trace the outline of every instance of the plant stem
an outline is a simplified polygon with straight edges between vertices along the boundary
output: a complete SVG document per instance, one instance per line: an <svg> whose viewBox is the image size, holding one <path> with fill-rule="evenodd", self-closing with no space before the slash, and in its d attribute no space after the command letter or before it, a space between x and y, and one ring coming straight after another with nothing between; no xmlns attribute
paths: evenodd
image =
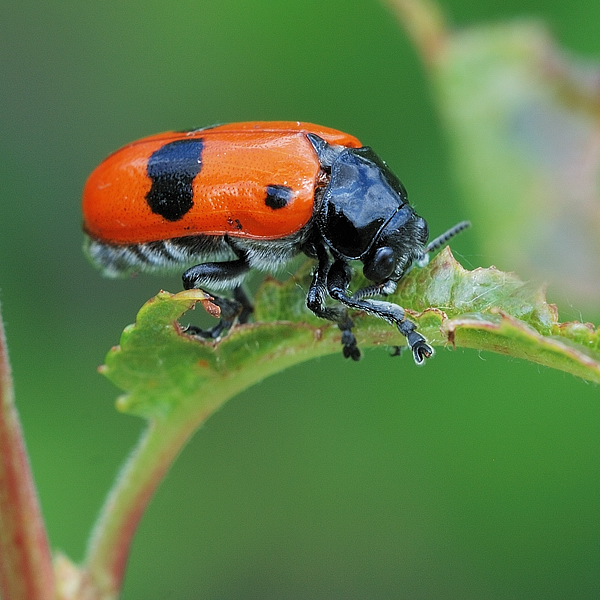
<svg viewBox="0 0 600 600"><path fill-rule="evenodd" d="M179 419L174 422L170 419L162 422L155 421L150 422L138 445L125 464L111 493L104 506L91 538L84 570L84 579L95 591L99 598L106 600L118 597L121 586L131 542L138 523L150 499L174 460L191 435L201 422L192 422Z"/></svg>
<svg viewBox="0 0 600 600"><path fill-rule="evenodd" d="M23 438L22 431L14 401L14 393L3 325L0 317L0 595L3 600L52 600L55 596L55 585L51 554Z"/></svg>
<svg viewBox="0 0 600 600"><path fill-rule="evenodd" d="M196 430L229 399L267 377L290 366L337 350L340 341L329 335L318 344L310 343L296 346L291 353L284 335L273 352L246 362L243 369L224 370L204 379L189 397L178 403L166 414L152 418L138 445L125 464L101 512L91 537L82 571L82 584L77 599L114 600L119 596L131 543L138 523L153 494L179 453Z"/></svg>
<svg viewBox="0 0 600 600"><path fill-rule="evenodd" d="M395 14L400 24L412 38L413 42L428 66L435 64L446 41L448 33L444 17L440 7L436 2L429 0L383 0L389 6Z"/></svg>
<svg viewBox="0 0 600 600"><path fill-rule="evenodd" d="M153 494L179 453L196 430L219 408L230 398L266 376L264 372L257 370L254 378L250 376L228 375L210 380L180 407L163 419L151 420L138 445L125 464L102 510L91 537L83 570L84 589L77 598L91 598L99 600L116 600L120 591L131 543L138 523ZM282 364L276 362L268 367L270 371L280 370ZM298 356L292 358L291 363L299 362L303 359Z"/></svg>

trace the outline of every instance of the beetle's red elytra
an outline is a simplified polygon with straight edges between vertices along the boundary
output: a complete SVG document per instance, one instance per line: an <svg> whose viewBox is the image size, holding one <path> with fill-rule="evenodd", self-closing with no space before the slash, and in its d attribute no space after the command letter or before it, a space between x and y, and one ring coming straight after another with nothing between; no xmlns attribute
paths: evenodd
<svg viewBox="0 0 600 600"><path fill-rule="evenodd" d="M193 235L225 235L253 239L277 239L295 233L307 223L313 214L314 197L320 169L318 158L306 135L310 131L331 143L351 147L362 146L356 138L327 128L301 123L272 122L267 124L247 123L181 132L171 132L148 137L128 145L111 155L92 173L85 187L83 207L86 232L92 237L118 244L134 244Z"/></svg>
<svg viewBox="0 0 600 600"><path fill-rule="evenodd" d="M428 224L409 206L404 186L379 157L350 134L308 123L275 121L240 123L154 135L129 144L109 156L90 175L83 193L83 214L87 256L108 276L120 276L138 272L161 272L187 269L183 275L184 288L232 289L233 299L214 297L221 311L221 323L207 331L189 327L187 332L201 337L218 338L236 322L246 322L253 309L241 285L250 268L273 272L301 252L319 261L307 297L307 306L320 317L336 322L342 331L343 354L357 361L360 356L347 309L363 310L396 325L405 336L418 365L434 351L398 305L369 297L390 294L413 263L425 263L429 252L469 225L464 221L427 246ZM364 274L373 284L350 295L348 289L351 279L350 261L362 261ZM327 296L338 302L328 306Z"/></svg>

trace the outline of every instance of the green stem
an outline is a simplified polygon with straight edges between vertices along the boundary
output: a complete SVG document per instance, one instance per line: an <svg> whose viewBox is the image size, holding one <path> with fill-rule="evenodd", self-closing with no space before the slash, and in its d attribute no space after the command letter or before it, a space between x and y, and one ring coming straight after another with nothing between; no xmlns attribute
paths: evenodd
<svg viewBox="0 0 600 600"><path fill-rule="evenodd" d="M155 420L150 422L138 445L124 466L103 508L91 538L84 569L84 580L102 600L117 599L121 587L130 546L138 523L150 499L178 454L194 432L228 397L221 397L214 407L213 411L191 416L187 414L173 415L162 421Z"/></svg>
<svg viewBox="0 0 600 600"><path fill-rule="evenodd" d="M30 467L17 411L15 406L12 380L3 325L0 317L0 595L3 600L52 600L55 596L54 572L46 532Z"/></svg>
<svg viewBox="0 0 600 600"><path fill-rule="evenodd" d="M102 510L91 538L83 568L82 589L77 598L91 598L99 600L116 600L121 588L129 550L137 525L150 499L171 465L194 432L217 410L230 398L273 373L329 351L329 346L324 344L319 348L310 347L269 362L258 367L231 374L226 374L207 380L192 396L163 418L151 420L138 445L124 466Z"/></svg>

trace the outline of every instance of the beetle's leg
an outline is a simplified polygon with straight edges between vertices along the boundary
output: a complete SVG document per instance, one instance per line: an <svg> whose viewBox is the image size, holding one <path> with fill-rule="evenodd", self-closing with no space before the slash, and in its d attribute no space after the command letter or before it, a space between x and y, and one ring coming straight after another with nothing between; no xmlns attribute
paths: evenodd
<svg viewBox="0 0 600 600"><path fill-rule="evenodd" d="M251 266L243 254L238 260L223 262L204 263L190 268L183 275L183 284L185 289L223 288L228 289L233 288L233 299L226 298L210 294L213 298L212 302L220 308L220 322L209 330L203 330L195 326L190 326L184 331L191 334L206 338L216 339L229 329L237 318L240 323L246 323L253 309L248 297L241 286L241 281Z"/></svg>
<svg viewBox="0 0 600 600"><path fill-rule="evenodd" d="M398 329L407 339L408 346L412 351L415 362L421 364L435 352L421 334L416 331L416 325L405 317L405 310L398 305L384 301L363 298L374 293L373 289L367 287L368 293L359 291L354 297L348 295L347 291L350 281L350 275L346 263L338 259L329 270L327 278L327 289L330 296L350 308L363 311L383 319L392 325L395 325Z"/></svg>
<svg viewBox="0 0 600 600"><path fill-rule="evenodd" d="M376 295L387 295L384 291L384 286L381 284L375 284L360 289L353 293L351 297L354 300L366 298L369 298ZM395 345L390 347L390 356L394 357L401 356L404 351L407 350L407 346L399 346Z"/></svg>
<svg viewBox="0 0 600 600"><path fill-rule="evenodd" d="M247 323L251 314L254 312L254 307L250 298L242 285L236 286L233 291L233 296L236 301L241 305L242 309L238 317L238 323L243 324Z"/></svg>
<svg viewBox="0 0 600 600"><path fill-rule="evenodd" d="M352 331L353 323L348 316L347 310L343 307L330 307L326 306L327 290L327 278L331 262L329 255L323 246L317 246L316 251L319 262L307 295L307 307L317 316L337 323L342 335L343 354L345 358L350 358L355 361L359 360L361 355L356 343L356 339Z"/></svg>

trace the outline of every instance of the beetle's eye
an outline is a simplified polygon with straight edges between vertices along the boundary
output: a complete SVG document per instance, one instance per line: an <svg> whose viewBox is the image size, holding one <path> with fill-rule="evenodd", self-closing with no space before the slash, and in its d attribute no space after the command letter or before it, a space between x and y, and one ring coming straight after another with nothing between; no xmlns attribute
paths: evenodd
<svg viewBox="0 0 600 600"><path fill-rule="evenodd" d="M371 260L364 265L363 272L368 279L377 283L380 283L386 280L393 274L395 266L394 252L392 248L385 246L378 249Z"/></svg>

